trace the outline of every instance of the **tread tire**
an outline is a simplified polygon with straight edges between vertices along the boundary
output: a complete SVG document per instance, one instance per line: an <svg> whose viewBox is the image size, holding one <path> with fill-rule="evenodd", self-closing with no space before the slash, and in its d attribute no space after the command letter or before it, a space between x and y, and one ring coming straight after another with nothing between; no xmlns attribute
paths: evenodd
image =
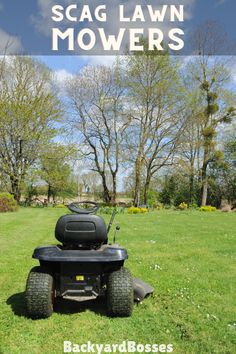
<svg viewBox="0 0 236 354"><path fill-rule="evenodd" d="M54 293L54 280L52 276L46 272L44 272L40 266L31 269L27 279L25 295L26 299L26 304L27 310L29 317L34 319L45 318L50 317L53 311L53 305L55 296Z"/></svg>
<svg viewBox="0 0 236 354"><path fill-rule="evenodd" d="M131 316L133 309L134 294L133 285L133 279L129 270L123 267L116 271L112 272L108 277L107 288L107 307L109 315L113 317L127 317Z"/></svg>

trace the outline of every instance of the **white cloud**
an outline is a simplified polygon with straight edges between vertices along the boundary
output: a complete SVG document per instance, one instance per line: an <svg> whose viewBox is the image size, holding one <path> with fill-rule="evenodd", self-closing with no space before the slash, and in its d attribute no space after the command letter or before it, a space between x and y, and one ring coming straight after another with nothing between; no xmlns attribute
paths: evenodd
<svg viewBox="0 0 236 354"><path fill-rule="evenodd" d="M231 74L231 80L233 84L236 84L236 64L232 65L230 72Z"/></svg>
<svg viewBox="0 0 236 354"><path fill-rule="evenodd" d="M72 78L73 76L73 74L72 74L66 70L64 69L60 69L62 70L58 70L54 72L54 80L59 84L65 82L67 80Z"/></svg>
<svg viewBox="0 0 236 354"><path fill-rule="evenodd" d="M1 12L4 8L4 6L1 2L0 4L0 10Z"/></svg>
<svg viewBox="0 0 236 354"><path fill-rule="evenodd" d="M61 98L63 98L65 94L65 88L67 81L73 78L73 74L64 69L60 69L53 72L53 78L54 86L58 93Z"/></svg>
<svg viewBox="0 0 236 354"><path fill-rule="evenodd" d="M111 66L114 64L116 57L117 56L111 56L113 55L107 56L98 56L93 55L89 56L81 56L81 59L88 65L94 66L99 65Z"/></svg>
<svg viewBox="0 0 236 354"><path fill-rule="evenodd" d="M22 45L20 38L15 36L10 35L6 32L4 30L0 29L0 53L3 54L17 54L21 52L23 48Z"/></svg>
<svg viewBox="0 0 236 354"><path fill-rule="evenodd" d="M51 21L51 16L52 6L56 3L52 0L37 0L38 9L38 13L37 15L33 15L31 16L31 20L33 24L37 31L45 35L45 36L49 36L51 35L50 30L52 22Z"/></svg>

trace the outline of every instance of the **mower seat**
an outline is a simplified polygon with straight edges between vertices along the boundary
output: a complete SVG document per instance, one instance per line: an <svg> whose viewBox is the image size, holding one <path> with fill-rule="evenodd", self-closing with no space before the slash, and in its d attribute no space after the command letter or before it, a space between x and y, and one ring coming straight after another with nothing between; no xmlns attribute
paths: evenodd
<svg viewBox="0 0 236 354"><path fill-rule="evenodd" d="M107 244L108 240L106 225L103 219L97 215L85 214L68 214L60 217L56 225L55 232L55 236L57 240L61 242L65 246L80 246L89 247L94 245L98 245Z"/></svg>

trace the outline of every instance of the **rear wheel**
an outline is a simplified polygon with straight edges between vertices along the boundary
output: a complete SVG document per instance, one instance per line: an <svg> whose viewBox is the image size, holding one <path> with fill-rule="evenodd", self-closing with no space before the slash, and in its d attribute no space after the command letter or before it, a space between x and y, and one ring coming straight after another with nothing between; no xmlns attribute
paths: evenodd
<svg viewBox="0 0 236 354"><path fill-rule="evenodd" d="M131 274L128 269L122 267L117 271L111 273L108 278L107 287L107 303L108 311L109 315L114 316L119 316L126 317L131 316L133 308L134 295L133 284L133 280Z"/></svg>
<svg viewBox="0 0 236 354"><path fill-rule="evenodd" d="M28 277L26 285L26 293L25 291L26 298L26 305L28 313L31 318L46 318L52 315L53 310L53 306L55 295L54 284L54 280L52 276L48 273L44 271L41 267L35 267L31 269Z"/></svg>

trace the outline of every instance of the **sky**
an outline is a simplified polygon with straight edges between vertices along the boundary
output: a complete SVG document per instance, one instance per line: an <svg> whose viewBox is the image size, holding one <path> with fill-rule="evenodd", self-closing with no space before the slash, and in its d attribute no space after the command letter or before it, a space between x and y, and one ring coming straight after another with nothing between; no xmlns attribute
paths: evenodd
<svg viewBox="0 0 236 354"><path fill-rule="evenodd" d="M121 4L123 4L127 15L132 15L135 5L140 4L143 6L144 12L147 16L146 4L151 4L155 9L162 4L172 5L170 4L184 5L185 20L183 24L174 24L183 28L186 35L194 28L207 20L213 21L217 21L218 30L222 32L226 31L230 40L236 43L236 28L235 24L236 0L149 0L148 2L145 0L77 0L23 0L19 1L13 0L0 0L0 51L4 52L6 42L10 39L12 44L8 51L17 52L33 55L44 55L53 54L51 49L52 41L51 28L61 24L51 21L52 11L52 6L56 4L61 4L65 8L70 4L78 4L78 9L76 13L80 13L83 4L89 4L92 13L97 4L106 4L107 8L107 23L86 22L82 24L77 22L73 24L78 31L85 26L95 30L97 26L103 26L107 29L107 33L115 34L120 26L115 9ZM158 23L151 24L154 26L167 29L172 24L164 22L164 24ZM63 21L60 28L64 29L72 26L72 22ZM141 22L136 22L135 26L142 26ZM62 47L61 52L68 54ZM74 60L70 59L73 67ZM146 21L149 27L151 22Z"/></svg>
<svg viewBox="0 0 236 354"><path fill-rule="evenodd" d="M103 64L110 65L114 59L114 56L79 55L51 55L56 53L51 51L51 32L52 23L51 19L52 13L52 6L56 4L62 4L65 9L68 5L77 4L79 11L84 3L90 5L91 11L99 4L113 5L113 7L123 4L126 10L127 15L132 15L135 5L141 4L144 8L146 4L151 4L155 8L161 5L166 4L184 5L185 20L183 25L187 36L191 29L208 20L213 21L217 21L217 30L222 33L227 31L227 35L236 45L236 26L235 22L236 6L236 0L148 0L106 0L23 0L19 1L13 0L0 0L0 55L5 52L6 43L10 43L8 50L10 54L18 51L22 54L39 55L38 58L55 71L59 81L74 74L86 65L90 65ZM117 26L117 22L112 13L108 11L108 15L112 16L108 24L109 30L113 34ZM232 84L236 86L236 65L232 67ZM85 26L93 28L94 23L85 23ZM158 26L162 26L159 22L156 26Z"/></svg>
<svg viewBox="0 0 236 354"><path fill-rule="evenodd" d="M10 43L8 50L10 54L16 52L33 55L39 55L39 59L46 63L52 70L56 72L59 81L66 77L74 74L86 65L104 64L109 65L115 58L111 56L81 55L51 55L54 54L51 50L52 5L59 4L65 8L69 5L74 4L78 5L78 14L84 4L90 5L91 13L97 4L105 4L109 6L108 16L108 27L109 33L114 33L117 28L118 24L116 19L110 8L123 4L127 15L131 16L136 5L141 4L143 9L147 4L151 4L155 8L161 5L166 4L184 5L185 20L183 24L175 24L175 26L183 26L187 36L191 31L191 29L208 20L217 22L215 30L226 36L225 31L236 49L236 29L235 19L236 9L236 0L128 0L23 0L19 1L13 0L0 0L0 55L4 53L6 47L6 43ZM236 65L232 67L232 83L236 85ZM98 24L90 23L85 23L84 25L93 29ZM63 21L66 27L71 26L68 22ZM81 24L76 23L76 28L80 29ZM186 48L191 41L187 39ZM153 26L162 26L161 22Z"/></svg>

